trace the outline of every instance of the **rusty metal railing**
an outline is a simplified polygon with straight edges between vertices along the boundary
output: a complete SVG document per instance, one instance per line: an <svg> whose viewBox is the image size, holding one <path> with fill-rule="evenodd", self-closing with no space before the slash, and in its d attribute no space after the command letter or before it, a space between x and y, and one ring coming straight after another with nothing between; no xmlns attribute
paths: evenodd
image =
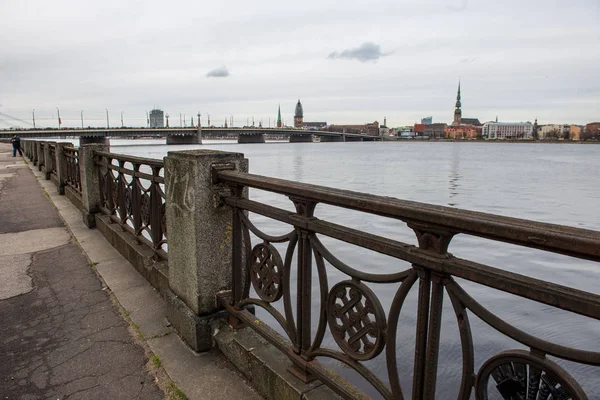
<svg viewBox="0 0 600 400"><path fill-rule="evenodd" d="M81 197L81 181L79 163L79 149L74 147L64 147L63 152L65 163L66 176L64 184L69 187L70 187Z"/></svg>
<svg viewBox="0 0 600 400"><path fill-rule="evenodd" d="M216 180L229 186L232 192L221 200L233 209L232 233L233 249L232 291L219 298L233 317L232 324L246 324L263 336L288 356L294 365L292 371L306 381L317 378L346 398L362 397L360 393L321 363L318 359L335 359L361 375L384 399L435 399L444 291L449 298L457 321L462 351L462 371L455 387L460 387L458 399L470 399L473 393L477 399L491 398L545 400L554 399L587 399L586 394L572 376L548 357L553 357L595 367L600 366L600 347L591 352L554 343L522 331L491 312L471 297L456 277L600 321L600 296L594 294L514 273L453 256L447 251L453 236L461 233L598 262L600 258L600 232L510 218L299 183L229 170L214 170ZM415 232L418 246L360 231L319 219L313 214L319 202L405 222ZM411 266L407 269L385 274L367 273L340 261L321 241L322 236L332 238L409 262ZM490 358L476 371L474 349L469 314L476 316L497 331L530 349L502 352ZM412 374L412 394L403 391L398 365L397 341L400 312L416 312L414 363ZM293 202L296 211L292 212L244 198L243 191L247 187L286 195ZM249 211L290 225L294 228L285 235L273 236L258 229L249 218ZM261 307L273 317L288 338L283 342L273 330L244 308L249 305ZM374 283L394 285L395 294L387 311L371 287ZM385 360L388 384L365 363L372 359ZM418 305L416 310L402 310L409 291L415 284L418 288ZM348 278L330 287L327 270L336 269ZM313 271L319 279L319 298L313 299L311 290ZM326 347L323 342L327 330L333 338L338 348ZM296 274L296 298L292 298L291 275ZM275 247L276 243L288 244L283 257ZM313 301L320 303L318 314L314 316L311 308ZM260 239L260 243L251 243L251 234ZM257 295L251 298L251 285Z"/></svg>
<svg viewBox="0 0 600 400"><path fill-rule="evenodd" d="M123 228L131 233L142 243L150 247L158 258L166 259L166 253L167 233L165 215L165 209L164 178L161 174L164 168L163 160L136 157L96 151L95 156L95 163L98 168L102 211Z"/></svg>

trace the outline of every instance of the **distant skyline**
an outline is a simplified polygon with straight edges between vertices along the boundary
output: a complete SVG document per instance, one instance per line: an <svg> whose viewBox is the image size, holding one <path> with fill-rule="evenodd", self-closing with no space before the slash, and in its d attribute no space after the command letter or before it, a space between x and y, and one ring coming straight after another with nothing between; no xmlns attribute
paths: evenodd
<svg viewBox="0 0 600 400"><path fill-rule="evenodd" d="M283 121L292 126L295 103L301 98L305 121L326 121L330 123L361 123L388 120L388 126L411 125L430 115L434 122L452 123L457 82L461 80L463 116L489 121L533 121L537 117L540 124L561 123L583 124L600 120L600 51L600 3L596 0L541 0L492 2L481 0L384 0L343 4L334 0L308 0L292 3L268 0L250 3L240 0L204 3L185 0L168 3L153 0L130 2L107 0L100 3L64 0L58 2L3 0L0 5L0 128L32 126L5 118L6 114L30 123L35 108L38 127L57 126L56 110L59 106L63 127L79 127L82 109L86 126L106 126L106 108L109 112L111 126L119 126L123 110L125 125L145 126L146 112L157 106L170 115L170 126L179 126L179 112L186 115L187 122L200 111L204 126L210 113L212 123L219 126L233 115L234 125L245 125L247 118L274 126L279 103Z"/></svg>

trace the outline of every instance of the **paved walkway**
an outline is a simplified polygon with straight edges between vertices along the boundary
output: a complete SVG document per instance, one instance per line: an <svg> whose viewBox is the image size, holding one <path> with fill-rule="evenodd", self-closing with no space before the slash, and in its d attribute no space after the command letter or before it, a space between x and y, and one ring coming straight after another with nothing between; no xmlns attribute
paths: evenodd
<svg viewBox="0 0 600 400"><path fill-rule="evenodd" d="M0 399L164 399L164 394L154 382L154 377L146 368L146 358L144 350L128 332L129 325L122 317L89 264L88 260L65 227L54 206L45 195L28 166L19 158L11 158L9 145L0 144L0 322Z"/></svg>
<svg viewBox="0 0 600 400"><path fill-rule="evenodd" d="M0 399L164 399L208 399L212 400L243 399L259 400L260 396L248 385L242 375L216 350L204 353L195 353L170 329L163 300L151 286L104 238L97 229L90 230L83 224L81 214L65 196L57 196L54 183L44 180L41 172L10 154L10 144L0 144ZM118 307L122 307L127 323Z"/></svg>

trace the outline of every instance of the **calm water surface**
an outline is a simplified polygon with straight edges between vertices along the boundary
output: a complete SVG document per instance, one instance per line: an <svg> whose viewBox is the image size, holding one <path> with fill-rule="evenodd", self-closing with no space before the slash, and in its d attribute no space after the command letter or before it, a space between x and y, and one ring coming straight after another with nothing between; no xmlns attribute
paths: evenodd
<svg viewBox="0 0 600 400"><path fill-rule="evenodd" d="M112 140L111 152L162 159L170 151L206 148L243 153L250 161L250 172L263 175L428 203L596 230L600 230L600 146L575 144L456 143L426 142L304 143L300 144L278 143L244 145L224 142L209 142L200 146L165 146L163 140ZM457 256L533 277L600 294L600 269L598 264L458 234L451 243L450 251ZM470 295L504 320L525 331L556 343L600 352L600 323L466 281L458 280ZM449 299L445 296L438 378L438 398L456 398L462 367L461 350L456 321ZM315 214L320 218L416 245L414 233L401 222L320 205ZM320 238L331 252L354 268L379 273L400 271L410 267L407 263L334 240ZM401 313L397 350L402 384L405 395L411 392L417 290L414 286ZM485 360L502 350L525 347L500 334L470 314L470 320L474 342L476 371ZM559 361L578 380L591 398L600 398L600 369ZM271 234L281 234L289 231L289 226L252 214L251 219L264 231ZM291 210L293 206L286 197L251 190L251 198ZM387 311L398 286L394 284L370 285ZM364 363L387 382L384 353L374 360ZM370 394L375 393L347 368L340 368L341 372ZM349 278L329 265L329 286ZM318 283L315 276L313 292L314 318L318 315ZM328 335L323 344L335 349L335 343ZM281 253L285 255L285 246L276 246ZM263 311L260 317L273 322Z"/></svg>

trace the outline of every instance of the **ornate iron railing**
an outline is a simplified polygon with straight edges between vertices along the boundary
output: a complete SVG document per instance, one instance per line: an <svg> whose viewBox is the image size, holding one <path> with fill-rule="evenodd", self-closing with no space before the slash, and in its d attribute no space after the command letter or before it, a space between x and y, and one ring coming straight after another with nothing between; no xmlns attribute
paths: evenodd
<svg viewBox="0 0 600 400"><path fill-rule="evenodd" d="M102 211L123 228L133 234L140 242L145 244L154 250L156 257L164 259L167 257L166 252L167 234L165 216L165 209L164 178L161 174L164 168L164 162L160 160L121 155L107 152L95 152L95 163L98 168Z"/></svg>
<svg viewBox="0 0 600 400"><path fill-rule="evenodd" d="M460 233L600 262L600 232L535 222L352 192L264 177L230 170L214 169L215 181L229 185L231 194L221 199L233 209L232 233L233 249L232 292L220 297L223 304L238 323L247 324L270 341L290 358L299 377L308 379L316 377L347 399L363 396L317 359L334 359L353 369L385 399L435 399L444 291L448 295L457 321L462 351L462 369L458 399L469 399L474 391L476 399L486 399L493 394L495 398L539 400L560 399L587 399L586 395L572 376L547 356L592 366L600 366L600 349L588 351L553 343L520 330L494 314L470 296L455 278L460 278L600 321L600 296L455 257L447 251L453 236ZM363 232L316 218L313 211L319 202L403 221L415 232L418 246ZM389 274L366 273L341 261L321 242L320 237L329 237L409 262L412 267ZM418 305L416 311L414 366L412 373L412 395L402 390L398 364L397 337L400 314L415 311L403 309L409 290L418 285ZM476 316L494 329L527 347L530 351L514 350L500 353L489 359L475 372L474 349L469 313ZM296 213L247 199L242 196L247 187L285 195L294 203ZM291 225L293 229L288 234L273 236L258 229L249 218L248 211ZM282 341L272 329L245 309L249 305L261 307L276 320L289 341ZM392 284L395 294L388 310L384 310L378 297L371 288L375 284ZM366 360L385 360L388 383L368 367ZM329 287L327 264L349 277ZM311 293L312 276L315 268L319 283L320 298L313 299ZM323 344L327 328L339 348L328 348ZM275 243L287 243L287 250L283 258L275 247ZM311 305L314 299L320 301L318 316L312 315ZM296 273L296 299L292 299L291 276ZM252 245L251 233L263 242ZM258 297L251 297L251 285ZM293 272L294 254L298 258Z"/></svg>
<svg viewBox="0 0 600 400"><path fill-rule="evenodd" d="M56 162L56 144L54 143L48 143L49 149L50 158L49 162L49 166L46 167L50 170L52 176L56 177L57 173Z"/></svg>
<svg viewBox="0 0 600 400"><path fill-rule="evenodd" d="M79 164L79 149L74 147L64 147L63 152L65 163L66 176L64 184L70 187L81 197L81 184Z"/></svg>

